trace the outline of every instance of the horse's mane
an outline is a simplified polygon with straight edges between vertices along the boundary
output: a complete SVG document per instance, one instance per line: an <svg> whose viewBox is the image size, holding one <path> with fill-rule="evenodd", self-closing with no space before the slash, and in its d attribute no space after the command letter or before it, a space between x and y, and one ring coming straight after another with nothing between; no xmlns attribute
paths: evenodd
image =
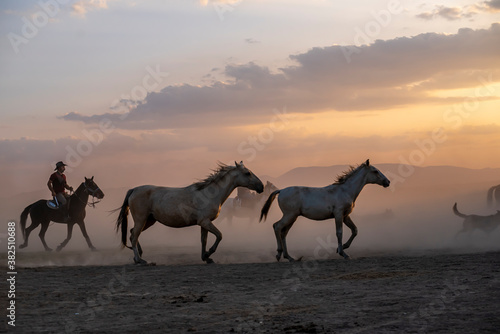
<svg viewBox="0 0 500 334"><path fill-rule="evenodd" d="M224 177L227 173L236 168L235 166L230 166L220 162L218 164L218 168L212 171L212 173L203 180L200 180L200 181L193 184L196 188L197 190L201 190L205 188L211 184L217 182Z"/></svg>
<svg viewBox="0 0 500 334"><path fill-rule="evenodd" d="M332 184L342 184L344 183L361 168L367 165L364 162L363 164L356 166L349 166L349 169L343 172L339 175L338 174L336 181Z"/></svg>
<svg viewBox="0 0 500 334"><path fill-rule="evenodd" d="M83 189L85 185L85 182L82 182L78 187L71 195L70 197L74 197L78 196L76 194L81 192L79 191L82 187Z"/></svg>

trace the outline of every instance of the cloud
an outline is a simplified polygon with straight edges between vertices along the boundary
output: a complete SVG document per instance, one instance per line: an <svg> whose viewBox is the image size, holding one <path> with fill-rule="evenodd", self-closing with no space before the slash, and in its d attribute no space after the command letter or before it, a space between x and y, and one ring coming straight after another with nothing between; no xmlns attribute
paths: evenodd
<svg viewBox="0 0 500 334"><path fill-rule="evenodd" d="M500 11L500 0L490 0L492 1L487 1L483 2L484 6L486 7L486 10L494 12Z"/></svg>
<svg viewBox="0 0 500 334"><path fill-rule="evenodd" d="M252 38L246 38L245 41L246 43L251 44L257 44L261 42Z"/></svg>
<svg viewBox="0 0 500 334"><path fill-rule="evenodd" d="M95 124L105 119L110 120L115 127L132 129L187 128L215 125L224 126L267 122L272 115L272 110L285 107L291 112L297 112L382 110L422 103L436 103L445 104L463 102L464 97L435 95L434 90L445 89L470 88L482 85L479 79L480 75L497 80L491 73L498 73L498 58L500 54L500 24L494 24L488 29L461 29L455 34L429 33L383 41L379 40L361 47L336 45L328 47L316 47L304 53L289 56L296 64L273 71L267 67L252 63L227 65L223 71L226 80L215 81L208 85L198 86L185 84L168 86L158 92L150 92L145 99L126 113L119 114L112 111L104 114L85 115L74 112L61 117L66 120Z"/></svg>
<svg viewBox="0 0 500 334"><path fill-rule="evenodd" d="M489 1L484 1L462 7L448 7L441 5L435 5L434 9L430 11L423 12L416 15L416 17L425 20L432 20L438 18L443 18L450 21L465 19L469 19L481 12L496 12L500 11L500 0L493 0Z"/></svg>
<svg viewBox="0 0 500 334"><path fill-rule="evenodd" d="M71 6L72 10L72 14L80 17L85 18L86 14L90 11L98 9L108 9L107 0L80 0L76 2Z"/></svg>
<svg viewBox="0 0 500 334"><path fill-rule="evenodd" d="M243 0L200 0L200 4L203 6L208 6L209 2L210 3L214 5L219 4L223 4L232 5L240 2Z"/></svg>
<svg viewBox="0 0 500 334"><path fill-rule="evenodd" d="M450 21L463 19L464 18L470 18L477 14L478 14L476 6L467 6L463 8L457 7L448 7L440 5L436 5L434 10L418 14L417 17L426 20L430 20L436 18L436 17L443 18Z"/></svg>

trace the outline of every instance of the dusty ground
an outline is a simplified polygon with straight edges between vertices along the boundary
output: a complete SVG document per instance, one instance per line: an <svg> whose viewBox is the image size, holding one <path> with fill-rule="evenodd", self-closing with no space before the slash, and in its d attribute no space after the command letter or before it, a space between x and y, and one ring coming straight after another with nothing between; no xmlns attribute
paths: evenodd
<svg viewBox="0 0 500 334"><path fill-rule="evenodd" d="M271 333L459 333L485 332L498 333L500 326L500 252L481 251L473 253L445 251L370 253L363 254L352 252L353 259L347 262L334 254L326 260L327 251L318 252L295 263L273 261L273 254L261 254L262 260L251 263L238 263L244 256L234 258L236 263L220 263L222 258L228 259L228 255L214 253L213 258L219 264L207 265L202 263L194 253L184 254L180 248L155 266L138 266L130 264L131 254L127 251L102 251L98 253L70 251L58 253L29 252L17 254L17 264L24 264L24 268L18 268L16 287L16 333L179 333L190 332L203 333L254 332ZM92 265L102 258L108 259L117 265ZM89 264L84 266L62 266L70 262ZM158 259L162 253L166 249L158 249ZM172 258L178 259L178 263L172 264ZM147 260L155 260L152 253Z"/></svg>

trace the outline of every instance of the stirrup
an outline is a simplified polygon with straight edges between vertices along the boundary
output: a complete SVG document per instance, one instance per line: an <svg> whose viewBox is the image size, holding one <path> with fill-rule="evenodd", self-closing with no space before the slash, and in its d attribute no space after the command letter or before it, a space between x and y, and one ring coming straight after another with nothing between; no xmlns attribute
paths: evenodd
<svg viewBox="0 0 500 334"><path fill-rule="evenodd" d="M52 209L56 210L60 208L59 207L53 200L47 200L46 203L49 208Z"/></svg>

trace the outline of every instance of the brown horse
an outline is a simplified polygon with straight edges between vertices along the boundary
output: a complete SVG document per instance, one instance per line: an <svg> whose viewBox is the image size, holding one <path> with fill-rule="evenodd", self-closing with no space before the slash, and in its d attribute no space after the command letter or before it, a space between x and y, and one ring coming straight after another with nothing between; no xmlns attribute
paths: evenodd
<svg viewBox="0 0 500 334"><path fill-rule="evenodd" d="M456 237L461 233L466 233L470 234L473 230L478 229L488 234L494 231L500 224L500 210L497 210L497 214L487 216L473 215L466 215L458 211L456 202L453 207L453 211L458 217L464 218L462 230L456 233Z"/></svg>
<svg viewBox="0 0 500 334"><path fill-rule="evenodd" d="M244 166L242 162L239 164L235 162L235 166L220 164L218 169L206 179L183 188L164 187L149 185L140 186L129 190L126 195L116 223L117 232L121 228L123 245L133 250L135 263L144 264L148 263L141 258L142 252L138 239L141 232L152 226L157 221L167 226L179 228L196 225L201 226L202 244L202 260L211 263L210 255L214 253L222 238L222 234L211 222L216 219L220 211L221 206L236 187L246 187L259 193L263 192L264 187L260 179ZM131 247L126 246L126 242L129 208L134 221L134 227L130 232ZM208 231L216 236L216 240L207 253L206 249Z"/></svg>
<svg viewBox="0 0 500 334"><path fill-rule="evenodd" d="M85 176L85 180L70 197L69 207L68 211L70 218L67 222L64 216L60 209L55 210L48 207L47 200L42 199L26 207L22 213L20 219L21 230L24 237L24 243L18 247L23 248L28 247L28 241L30 233L37 227L41 225L39 236L46 251L51 251L45 241L45 234L51 221L58 223L62 223L67 224L67 238L55 250L60 251L68 243L72 236L73 224L77 224L80 228L89 248L95 250L87 233L84 221L86 214L85 210L88 203L89 195L100 199L104 198L104 194L94 181L93 177L88 180ZM25 227L28 215L30 215L32 223L28 228Z"/></svg>

